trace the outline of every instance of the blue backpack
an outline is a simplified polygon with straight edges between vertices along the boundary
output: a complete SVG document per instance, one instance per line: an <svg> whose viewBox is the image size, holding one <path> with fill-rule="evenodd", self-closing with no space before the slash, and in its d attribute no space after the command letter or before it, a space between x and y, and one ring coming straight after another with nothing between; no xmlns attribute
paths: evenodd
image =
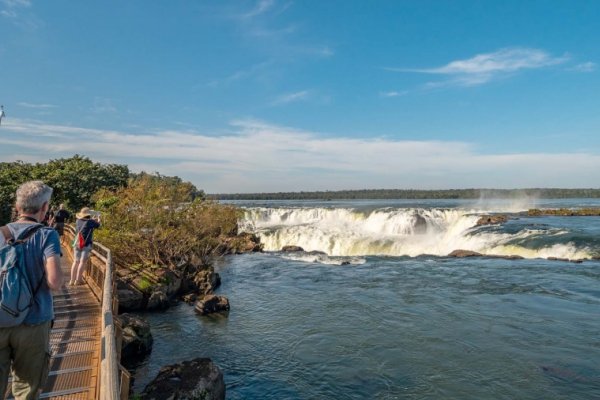
<svg viewBox="0 0 600 400"><path fill-rule="evenodd" d="M0 327L12 327L20 325L24 320L45 277L45 271L41 280L34 291L26 271L23 244L43 225L39 224L26 231L15 239L7 226L0 227L0 230L4 236L6 243L0 249Z"/></svg>

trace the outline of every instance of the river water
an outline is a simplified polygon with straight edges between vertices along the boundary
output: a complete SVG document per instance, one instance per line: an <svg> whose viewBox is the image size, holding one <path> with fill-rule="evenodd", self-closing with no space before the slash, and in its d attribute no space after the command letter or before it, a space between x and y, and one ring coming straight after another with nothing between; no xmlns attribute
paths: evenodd
<svg viewBox="0 0 600 400"><path fill-rule="evenodd" d="M351 202L301 202L243 203L247 211L239 226L260 236L269 252L223 257L215 265L224 282L217 292L228 297L232 308L228 315L198 316L184 303L164 313L142 314L151 322L155 343L153 352L136 374L135 388L139 392L156 374L160 366L196 357L211 357L223 370L229 399L600 399L600 262L591 259L600 255L600 217L526 217L517 213L505 224L474 227L479 216L492 212L515 213L531 206L531 202L397 201ZM597 200L536 201L534 207L577 207L600 206ZM445 256L459 247L489 255L519 255L525 259L481 257L457 259ZM302 246L307 252L288 254L274 251L287 244ZM545 257L585 259L582 263L549 260Z"/></svg>

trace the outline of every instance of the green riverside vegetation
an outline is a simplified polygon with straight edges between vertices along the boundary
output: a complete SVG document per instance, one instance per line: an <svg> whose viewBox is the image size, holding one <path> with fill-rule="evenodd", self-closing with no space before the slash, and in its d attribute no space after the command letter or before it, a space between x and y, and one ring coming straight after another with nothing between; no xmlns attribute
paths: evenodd
<svg viewBox="0 0 600 400"><path fill-rule="evenodd" d="M19 185L30 180L41 180L54 188L52 205L63 203L73 214L85 205L101 212L102 227L95 233L95 239L110 247L114 256L123 265L136 265L143 269L151 270L157 266L165 267L181 274L193 273L195 268L209 265L213 256L224 251L224 240L236 235L239 210L232 205L223 205L205 198L204 192L188 182L183 181L179 178L146 173L132 174L126 165L96 163L85 157L77 155L70 158L59 159L44 163L29 164L21 161L0 163L0 226L10 221L15 192Z"/></svg>

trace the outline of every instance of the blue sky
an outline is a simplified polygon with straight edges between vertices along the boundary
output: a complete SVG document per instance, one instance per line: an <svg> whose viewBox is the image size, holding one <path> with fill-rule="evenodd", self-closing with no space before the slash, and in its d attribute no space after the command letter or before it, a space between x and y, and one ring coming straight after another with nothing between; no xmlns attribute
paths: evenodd
<svg viewBox="0 0 600 400"><path fill-rule="evenodd" d="M443 188L600 187L600 1L298 1L276 0L232 1L72 1L0 0L0 101L7 113L0 127L0 161L41 161L80 154L102 162L127 163L131 169L181 176L210 193L378 188Z"/></svg>

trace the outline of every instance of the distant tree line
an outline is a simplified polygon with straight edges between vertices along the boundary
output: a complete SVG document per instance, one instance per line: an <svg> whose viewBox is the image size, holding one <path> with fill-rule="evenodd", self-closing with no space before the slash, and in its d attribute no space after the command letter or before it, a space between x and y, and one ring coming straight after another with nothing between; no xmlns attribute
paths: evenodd
<svg viewBox="0 0 600 400"><path fill-rule="evenodd" d="M373 189L330 191L314 191L262 193L210 194L209 198L220 200L352 200L381 199L468 199L491 198L514 198L527 197L550 198L600 198L600 189L587 188L583 189L541 188L518 189L472 189L426 190L404 189Z"/></svg>

